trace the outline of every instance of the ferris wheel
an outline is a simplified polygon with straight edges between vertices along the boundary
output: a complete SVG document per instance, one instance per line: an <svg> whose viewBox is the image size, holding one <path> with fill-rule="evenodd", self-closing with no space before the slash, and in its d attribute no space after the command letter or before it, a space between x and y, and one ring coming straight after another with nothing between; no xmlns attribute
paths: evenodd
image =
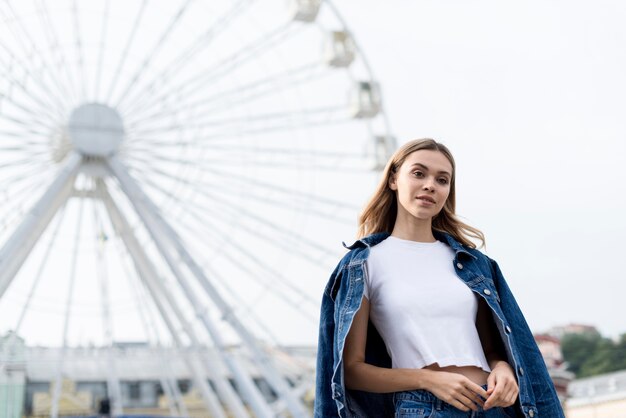
<svg viewBox="0 0 626 418"><path fill-rule="evenodd" d="M90 345L113 347L116 341L147 341L152 346L178 348L208 411L214 417L310 416L301 394L313 384L311 369L298 381L286 378L278 362L289 342L310 341L316 330L321 289L343 249L335 244L354 235L357 214L380 169L395 146L382 105L380 88L348 26L331 2L318 0L186 0L0 1L0 319L0 335L12 331L0 354L0 368L12 363L18 334L29 343L59 347L50 415L57 416L65 353L68 347ZM110 360L108 388L117 415L123 411L114 362ZM249 363L277 396L270 400L251 376ZM185 404L172 398L171 413L185 415ZM211 359L198 354L202 347L212 347Z"/></svg>

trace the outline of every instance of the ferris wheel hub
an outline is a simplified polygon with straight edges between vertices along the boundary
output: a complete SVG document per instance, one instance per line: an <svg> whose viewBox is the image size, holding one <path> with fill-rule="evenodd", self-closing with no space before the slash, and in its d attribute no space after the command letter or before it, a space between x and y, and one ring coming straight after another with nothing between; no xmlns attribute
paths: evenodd
<svg viewBox="0 0 626 418"><path fill-rule="evenodd" d="M76 150L86 156L97 157L108 157L116 152L124 137L124 129L122 120L118 112L114 109L108 106L98 103L85 103L74 109L71 115L68 127L70 139Z"/></svg>

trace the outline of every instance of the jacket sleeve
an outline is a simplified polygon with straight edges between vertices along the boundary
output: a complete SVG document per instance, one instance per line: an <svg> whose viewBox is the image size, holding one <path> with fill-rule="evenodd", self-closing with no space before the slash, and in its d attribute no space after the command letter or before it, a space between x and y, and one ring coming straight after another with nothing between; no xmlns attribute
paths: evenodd
<svg viewBox="0 0 626 418"><path fill-rule="evenodd" d="M326 287L323 293L320 316L316 368L316 385L314 407L314 418L330 418L339 417L338 410L335 401L332 396L332 379L334 356L334 337L335 331L334 308L334 292L341 279L340 263L332 274Z"/></svg>
<svg viewBox="0 0 626 418"><path fill-rule="evenodd" d="M531 384L538 412L539 418L565 418L558 396L542 355L536 343L533 335L518 304L515 299L497 263L489 258L494 275L495 284L501 300L501 305L505 316L510 324L515 324L516 341L519 347L519 351L522 362L526 367L524 371L528 376L528 380Z"/></svg>

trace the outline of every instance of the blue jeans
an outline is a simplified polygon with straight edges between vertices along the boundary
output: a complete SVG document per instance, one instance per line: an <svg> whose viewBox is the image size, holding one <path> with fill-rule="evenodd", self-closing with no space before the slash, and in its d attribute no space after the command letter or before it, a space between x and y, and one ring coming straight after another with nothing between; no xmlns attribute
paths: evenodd
<svg viewBox="0 0 626 418"><path fill-rule="evenodd" d="M485 410L478 404L478 411L462 411L451 405L439 399L429 391L423 390L414 390L394 393L395 417L398 418L515 418L516 414L513 407L496 407ZM482 385L483 389L487 390L487 385Z"/></svg>

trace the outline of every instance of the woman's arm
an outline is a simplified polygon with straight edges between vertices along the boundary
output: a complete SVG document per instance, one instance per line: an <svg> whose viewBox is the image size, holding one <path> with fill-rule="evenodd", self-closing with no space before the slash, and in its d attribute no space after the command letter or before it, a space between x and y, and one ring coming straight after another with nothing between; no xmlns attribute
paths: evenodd
<svg viewBox="0 0 626 418"><path fill-rule="evenodd" d="M363 296L360 309L355 315L349 332L346 338L343 354L344 364L345 384L348 389L353 389L379 393L385 393L426 388L425 382L433 371L425 369L394 369L379 367L365 363L365 349L367 337L367 329L369 318L369 300Z"/></svg>

